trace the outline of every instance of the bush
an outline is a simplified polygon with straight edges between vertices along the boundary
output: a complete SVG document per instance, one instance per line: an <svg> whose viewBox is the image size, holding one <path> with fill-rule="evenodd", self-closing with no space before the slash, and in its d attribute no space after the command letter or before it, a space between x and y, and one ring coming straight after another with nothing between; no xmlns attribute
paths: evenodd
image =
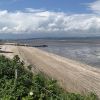
<svg viewBox="0 0 100 100"><path fill-rule="evenodd" d="M71 93L65 91L61 88L58 86L57 81L52 79L48 77L44 77L46 76L41 73L35 74L33 75L28 69L24 69L26 68L23 61L20 61L20 58L17 56L16 55L13 59L9 59L4 56L0 56L0 100L97 100L97 96L95 94L91 93L88 95L84 96L79 94Z"/></svg>

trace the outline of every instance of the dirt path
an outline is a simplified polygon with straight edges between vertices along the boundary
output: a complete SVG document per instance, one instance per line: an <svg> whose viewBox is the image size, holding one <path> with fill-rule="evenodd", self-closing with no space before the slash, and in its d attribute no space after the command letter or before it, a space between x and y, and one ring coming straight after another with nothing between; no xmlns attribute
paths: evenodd
<svg viewBox="0 0 100 100"><path fill-rule="evenodd" d="M36 65L37 68L50 76L58 80L60 85L61 85L66 89L69 91L74 92L85 92L85 93L89 91L90 92L95 92L100 98L100 70L84 64L71 60L67 59L68 58L61 57L51 53L48 53L44 51L34 48L30 47L13 47L14 54L18 54L21 58L22 59L26 61L27 62L32 65Z"/></svg>

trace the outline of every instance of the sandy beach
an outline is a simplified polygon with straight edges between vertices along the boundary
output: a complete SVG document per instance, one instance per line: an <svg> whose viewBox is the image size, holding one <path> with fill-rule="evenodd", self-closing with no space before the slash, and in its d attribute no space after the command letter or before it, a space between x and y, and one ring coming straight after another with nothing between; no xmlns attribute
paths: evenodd
<svg viewBox="0 0 100 100"><path fill-rule="evenodd" d="M59 83L62 87L68 91L72 92L83 93L91 92L95 92L99 97L100 99L100 69L91 67L91 66L84 64L83 64L79 62L68 59L54 54L46 52L36 48L30 47L16 46L6 45L1 46L1 47L3 50L12 52L14 53L0 53L2 54L10 58L11 58L15 55L19 55L21 59L25 61L25 63L31 64L33 66L35 65L38 70L42 71L46 74L50 76L55 79L57 79ZM34 72L34 67L32 69Z"/></svg>

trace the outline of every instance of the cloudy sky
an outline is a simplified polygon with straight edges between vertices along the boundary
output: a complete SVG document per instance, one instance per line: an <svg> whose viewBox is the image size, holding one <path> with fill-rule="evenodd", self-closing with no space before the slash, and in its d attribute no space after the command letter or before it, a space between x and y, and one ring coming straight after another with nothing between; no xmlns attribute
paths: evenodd
<svg viewBox="0 0 100 100"><path fill-rule="evenodd" d="M22 38L49 37L60 37L79 36L85 36L83 37L90 36L100 36L100 0L0 0L0 38Z"/></svg>

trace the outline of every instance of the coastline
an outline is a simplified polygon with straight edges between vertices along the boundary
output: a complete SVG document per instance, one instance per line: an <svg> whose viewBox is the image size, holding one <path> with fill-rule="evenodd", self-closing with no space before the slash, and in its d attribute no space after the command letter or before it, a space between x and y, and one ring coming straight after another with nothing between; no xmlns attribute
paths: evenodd
<svg viewBox="0 0 100 100"><path fill-rule="evenodd" d="M28 47L18 46L4 45L3 49L4 48L6 47L5 51L10 51L14 53L1 53L4 55L10 58L11 58L15 55L19 55L21 59L28 63L34 66L35 65L39 70L44 72L46 74L58 80L59 84L67 90L71 92L83 93L90 92L95 92L99 97L100 99L100 70L96 68L94 68L85 64L68 59L51 53L46 52L42 50L36 49L38 48ZM34 67L33 70L34 72Z"/></svg>

